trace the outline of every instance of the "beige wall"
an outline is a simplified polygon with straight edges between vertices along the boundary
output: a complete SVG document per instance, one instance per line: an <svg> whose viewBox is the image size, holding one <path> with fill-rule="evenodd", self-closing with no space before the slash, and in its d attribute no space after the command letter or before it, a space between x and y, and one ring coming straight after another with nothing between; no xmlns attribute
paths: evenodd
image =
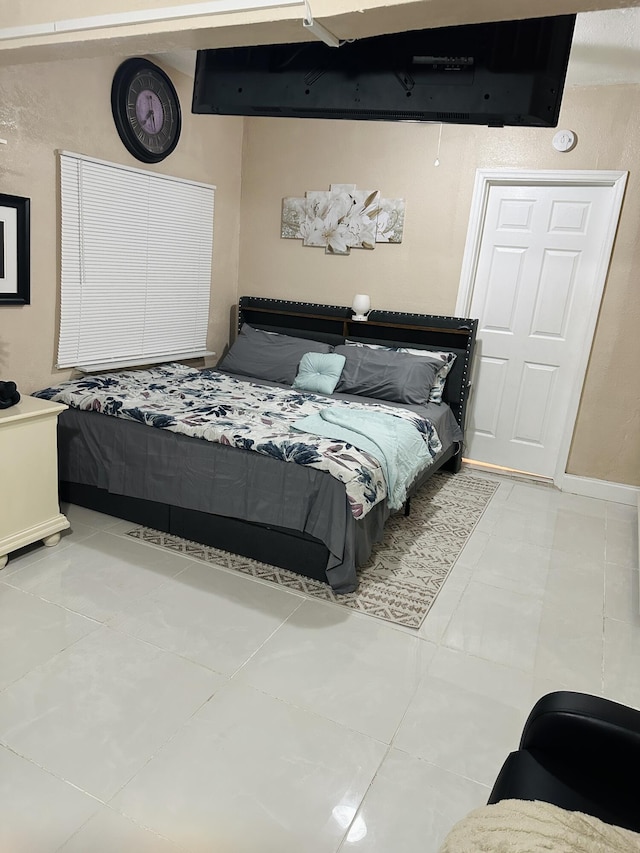
<svg viewBox="0 0 640 853"><path fill-rule="evenodd" d="M355 292L369 292L374 308L452 314L455 306L476 168L569 169L622 169L631 172L567 468L571 474L640 485L640 396L637 379L640 362L640 290L638 283L640 264L640 163L640 86L567 89L559 126L574 129L579 141L575 151L562 155L551 148L553 129L508 128L496 129L450 125L443 126L439 167L434 167L439 125L269 119L246 119L244 138L239 293L349 305ZM378 188L384 196L406 198L407 210L403 244L378 246L374 251L354 250L349 257L326 256L322 249L304 248L300 241L279 238L282 197L304 195L305 190L326 189L334 182L356 183L359 188Z"/></svg>
<svg viewBox="0 0 640 853"><path fill-rule="evenodd" d="M243 123L241 118L193 116L190 112L192 81L176 72L170 72L182 104L183 130L177 150L161 164L146 166L128 154L117 134L111 113L110 90L113 73L124 57L114 56L110 59L76 60L0 68L0 133L9 143L0 147L0 191L31 198L31 304L27 306L0 306L0 379L13 379L25 394L70 375L69 371L55 371L59 301L58 163L55 153L60 148L111 161L217 185L212 292L208 345L219 352L228 338L228 307L236 301L240 197L241 156Z"/></svg>
<svg viewBox="0 0 640 853"><path fill-rule="evenodd" d="M637 285L640 262L640 162L640 86L570 89L565 94L560 124L577 132L579 145L565 156L551 149L552 130L443 126L439 168L433 167L439 127L434 125L252 119L243 119L190 115L191 80L171 71L183 105L184 132L176 152L152 170L217 184L216 221L209 346L220 352L228 337L230 311L241 293L350 304L354 292L370 292L375 307L449 314L454 310L475 171L479 167L625 169L631 174L583 394L568 469L573 474L640 485L640 400L634 376L640 367L640 290ZM70 373L54 370L59 292L57 149L66 149L121 163L142 166L127 153L114 129L109 98L112 75L123 56L106 59L74 60L0 68L0 133L10 144L0 147L0 191L31 198L31 306L0 306L0 379L14 379L26 394ZM331 182L354 182L360 187L378 187L385 196L407 198L407 219L403 244L377 247L374 252L354 251L349 258L333 257L279 236L282 197L302 195L307 189L326 189Z"/></svg>

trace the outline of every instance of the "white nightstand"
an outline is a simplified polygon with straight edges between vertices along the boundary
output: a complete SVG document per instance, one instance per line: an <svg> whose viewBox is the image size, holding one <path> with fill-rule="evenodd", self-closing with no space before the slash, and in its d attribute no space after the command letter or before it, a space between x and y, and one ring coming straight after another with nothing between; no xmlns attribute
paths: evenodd
<svg viewBox="0 0 640 853"><path fill-rule="evenodd" d="M57 416L68 406L58 403L26 396L17 404L7 409L0 409L0 569L7 565L8 553L41 539L46 546L56 545L60 539L60 531L69 527L69 522L60 511L58 496L57 455Z"/></svg>

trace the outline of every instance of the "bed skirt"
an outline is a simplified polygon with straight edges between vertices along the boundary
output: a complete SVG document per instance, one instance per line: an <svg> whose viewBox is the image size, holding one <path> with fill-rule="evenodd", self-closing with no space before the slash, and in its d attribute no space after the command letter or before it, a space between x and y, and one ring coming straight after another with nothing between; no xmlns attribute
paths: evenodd
<svg viewBox="0 0 640 853"><path fill-rule="evenodd" d="M58 427L59 471L62 499L288 569L329 583L336 593L352 592L357 586L356 566L366 563L374 544L382 538L384 525L390 513L385 502L378 503L362 520L353 518L341 483L326 473L254 453L91 412L69 409L61 414Z"/></svg>

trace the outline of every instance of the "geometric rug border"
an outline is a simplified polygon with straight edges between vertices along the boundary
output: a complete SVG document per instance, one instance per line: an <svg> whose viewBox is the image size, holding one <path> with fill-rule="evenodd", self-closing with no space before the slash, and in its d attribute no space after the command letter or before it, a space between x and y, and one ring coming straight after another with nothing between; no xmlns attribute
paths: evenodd
<svg viewBox="0 0 640 853"><path fill-rule="evenodd" d="M355 592L337 596L327 584L310 579L291 571L143 526L138 526L127 532L128 536L187 556L192 559L230 569L240 574L314 598L331 602L357 612L408 628L420 628L497 489L499 482L482 479L465 472L453 474L438 471L411 500L411 513L390 530L388 523L382 541L375 546L367 564L358 569L359 585ZM438 563L438 555L445 549L447 568ZM414 569L410 566L417 560L426 564ZM453 535L448 540L446 534L448 524ZM448 522L452 512L458 513Z"/></svg>

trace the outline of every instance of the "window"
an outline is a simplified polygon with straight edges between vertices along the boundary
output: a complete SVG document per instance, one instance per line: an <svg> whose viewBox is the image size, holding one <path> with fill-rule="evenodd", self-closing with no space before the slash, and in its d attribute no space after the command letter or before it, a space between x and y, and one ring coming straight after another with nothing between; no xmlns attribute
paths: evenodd
<svg viewBox="0 0 640 853"><path fill-rule="evenodd" d="M58 352L58 367L77 367L88 370L197 357L205 354L210 292L213 233L214 187L134 168L125 167L62 151L60 157L62 221L61 278L61 323Z"/></svg>

